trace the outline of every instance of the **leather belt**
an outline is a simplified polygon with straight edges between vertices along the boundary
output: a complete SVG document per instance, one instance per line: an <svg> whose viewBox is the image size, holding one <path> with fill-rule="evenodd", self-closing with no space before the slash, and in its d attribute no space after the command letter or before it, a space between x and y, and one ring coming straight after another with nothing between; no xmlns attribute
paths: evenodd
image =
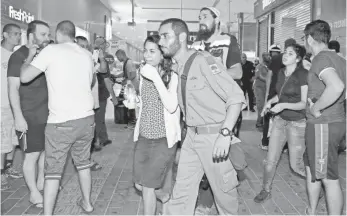
<svg viewBox="0 0 347 216"><path fill-rule="evenodd" d="M209 125L207 126L197 126L199 127L192 126L188 126L188 128L189 128L195 132L197 134L218 134L220 132L221 126L222 125Z"/></svg>

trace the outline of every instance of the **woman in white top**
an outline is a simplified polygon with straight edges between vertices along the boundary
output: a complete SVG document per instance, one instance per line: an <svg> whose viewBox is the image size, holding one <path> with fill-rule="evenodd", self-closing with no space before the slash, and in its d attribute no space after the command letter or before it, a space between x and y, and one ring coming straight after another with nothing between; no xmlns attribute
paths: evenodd
<svg viewBox="0 0 347 216"><path fill-rule="evenodd" d="M156 211L156 198L160 199L165 203L169 197L169 193L163 196L156 192L164 190L163 184L169 182L168 188L171 190L171 182L172 176L167 174L171 170L176 151L176 144L180 139L181 135L180 126L180 110L178 106L177 92L178 82L178 75L172 69L172 60L164 58L161 50L158 44L160 39L158 35L148 36L144 44L144 57L146 64L140 70L140 100L139 117L136 123L134 134L134 141L137 142L135 147L133 177L136 188L142 190L142 194L144 205L144 215L154 215Z"/></svg>

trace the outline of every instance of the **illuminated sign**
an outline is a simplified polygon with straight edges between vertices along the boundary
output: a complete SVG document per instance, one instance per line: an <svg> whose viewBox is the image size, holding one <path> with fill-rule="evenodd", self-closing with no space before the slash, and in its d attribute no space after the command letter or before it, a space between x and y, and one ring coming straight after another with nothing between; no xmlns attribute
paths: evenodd
<svg viewBox="0 0 347 216"><path fill-rule="evenodd" d="M13 19L27 23L29 23L35 19L34 15L32 15L29 13L21 9L17 10L12 6L9 6L9 17Z"/></svg>

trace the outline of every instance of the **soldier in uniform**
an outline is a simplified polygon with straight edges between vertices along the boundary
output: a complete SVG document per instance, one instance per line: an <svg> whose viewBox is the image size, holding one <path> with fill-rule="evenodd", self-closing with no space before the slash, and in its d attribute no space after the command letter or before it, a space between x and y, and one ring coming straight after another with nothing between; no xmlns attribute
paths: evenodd
<svg viewBox="0 0 347 216"><path fill-rule="evenodd" d="M159 31L161 39L159 43L165 56L171 57L177 62L178 66L179 83L178 88L178 101L184 115L184 119L187 126L187 133L182 146L176 180L171 198L168 203L164 206L163 214L180 215L193 215L197 199L199 184L205 172L209 181L215 200L219 214L230 215L237 214L238 210L238 203L236 186L239 184L236 177L236 172L228 157L231 140L233 136L232 130L236 122L242 107L245 106L245 99L241 89L219 62L214 61L213 57L207 53L199 54L194 50L189 50L187 46L188 36L188 28L185 22L176 18L166 20L161 23ZM211 65L211 58L214 63Z"/></svg>

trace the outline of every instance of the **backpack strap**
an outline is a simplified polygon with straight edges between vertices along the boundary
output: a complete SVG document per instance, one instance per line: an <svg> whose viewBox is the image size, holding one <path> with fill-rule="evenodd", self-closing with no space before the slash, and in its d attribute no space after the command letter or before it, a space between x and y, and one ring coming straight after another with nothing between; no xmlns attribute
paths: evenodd
<svg viewBox="0 0 347 216"><path fill-rule="evenodd" d="M183 109L185 110L185 116L186 114L186 87L188 74L192 64L194 60L198 54L198 52L195 52L190 56L185 64L183 72L181 76L181 89L183 105Z"/></svg>

